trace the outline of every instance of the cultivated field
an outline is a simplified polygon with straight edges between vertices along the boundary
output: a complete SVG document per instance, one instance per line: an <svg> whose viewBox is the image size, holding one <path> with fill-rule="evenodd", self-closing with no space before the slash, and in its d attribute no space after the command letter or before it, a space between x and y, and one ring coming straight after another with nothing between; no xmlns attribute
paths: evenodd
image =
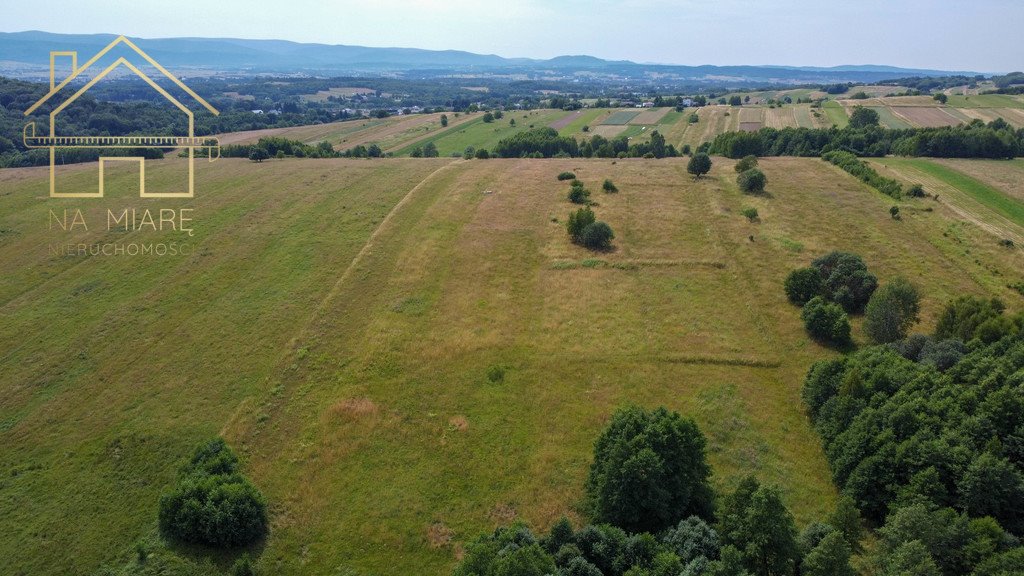
<svg viewBox="0 0 1024 576"><path fill-rule="evenodd" d="M965 294L1002 297L1014 311L1023 303L1005 284L1024 279L1024 252L996 244L1019 224L1007 216L995 230L975 224L1003 201L958 202L965 182L940 175L923 183L941 198L902 201L903 221L889 218L890 200L820 159L762 158L771 197L745 197L737 191L731 161L717 158L711 176L696 182L685 172L686 160L457 160L439 159L222 161L197 164L197 199L178 202L195 209L194 254L184 257L48 257L45 246L61 233L46 229L48 211L86 202L46 199L46 169L0 170L0 253L6 268L0 280L0 470L0 553L10 573L92 573L99 565L132 562L138 539L155 539L157 500L199 439L222 433L241 455L245 471L271 502L272 531L258 562L272 574L446 574L469 538L518 517L544 529L562 514L576 516L594 439L614 409L622 404L663 405L695 418L708 437L715 485L726 489L747 471L778 484L801 526L828 513L836 495L819 443L800 405L799 390L809 363L832 353L809 340L780 286L788 271L833 248L857 251L883 282L902 273L922 288L924 326L929 328L944 301ZM554 175L572 169L595 193L596 213L616 230L613 252L594 254L568 243L563 225L571 206ZM129 171L111 174L111 194L94 209L136 205ZM75 232L73 241L134 240L146 233ZM712 106L701 111L696 130L740 116ZM150 162L146 175L158 182L177 177L169 160ZM96 165L67 166L67 178L93 184ZM885 160L885 169L912 179L933 174ZM1014 161L988 187L1014 181L1022 166ZM738 213L743 206L757 206L762 221L751 224ZM613 196L597 192L608 177L622 190ZM996 173L1004 164L990 163L962 169ZM543 126L558 119L538 112L531 121ZM210 558L225 567L232 558Z"/></svg>

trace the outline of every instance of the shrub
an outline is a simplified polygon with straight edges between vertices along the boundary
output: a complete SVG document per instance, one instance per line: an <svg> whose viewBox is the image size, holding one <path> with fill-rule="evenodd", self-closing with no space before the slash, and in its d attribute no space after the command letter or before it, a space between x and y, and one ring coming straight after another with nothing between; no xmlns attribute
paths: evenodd
<svg viewBox="0 0 1024 576"><path fill-rule="evenodd" d="M253 148L248 157L251 161L259 163L265 160L270 158L269 152L265 148L257 146Z"/></svg>
<svg viewBox="0 0 1024 576"><path fill-rule="evenodd" d="M860 179L863 182L875 188L884 194L898 200L902 198L902 186L898 181L883 177L868 165L849 152L836 150L823 154L822 158Z"/></svg>
<svg viewBox="0 0 1024 576"><path fill-rule="evenodd" d="M921 184L913 184L908 188L907 192L908 196L920 198L926 196L925 190Z"/></svg>
<svg viewBox="0 0 1024 576"><path fill-rule="evenodd" d="M758 167L758 160L757 156L751 155L747 155L740 160L735 164L734 169L737 173L741 173L754 168Z"/></svg>
<svg viewBox="0 0 1024 576"><path fill-rule="evenodd" d="M753 222L758 220L759 216L758 210L753 207L745 207L741 210L741 214L746 217L749 221Z"/></svg>
<svg viewBox="0 0 1024 576"><path fill-rule="evenodd" d="M909 328L919 320L918 314L920 310L920 296L916 288L908 281L901 277L896 277L872 295L866 307L865 313L864 332L876 343L889 343L906 338Z"/></svg>
<svg viewBox="0 0 1024 576"><path fill-rule="evenodd" d="M900 208L894 205L890 207L889 212L892 219L897 220L901 219L900 212Z"/></svg>
<svg viewBox="0 0 1024 576"><path fill-rule="evenodd" d="M487 149L481 148L476 151L475 156L476 159L489 159L490 155Z"/></svg>
<svg viewBox="0 0 1024 576"><path fill-rule="evenodd" d="M629 407L618 410L595 443L594 458L586 485L588 499L596 521L610 523L627 531L640 532L656 532L678 524L680 520L694 515L709 521L713 514L713 494L709 483L710 469L705 456L705 438L694 422L664 408L648 411L638 407Z"/></svg>
<svg viewBox="0 0 1024 576"><path fill-rule="evenodd" d="M849 313L856 313L862 311L877 287L877 278L868 272L867 267L859 255L850 253L835 251L812 261L812 266L818 268L821 274L824 288L823 293L826 298L841 305Z"/></svg>
<svg viewBox="0 0 1024 576"><path fill-rule="evenodd" d="M586 227L594 223L596 219L594 212L588 207L584 207L570 214L566 223L567 231L573 243L581 243L583 231Z"/></svg>
<svg viewBox="0 0 1024 576"><path fill-rule="evenodd" d="M812 266L792 271L787 277L784 284L785 291L790 302L794 304L802 306L812 298L821 294L822 288L822 277L818 268Z"/></svg>
<svg viewBox="0 0 1024 576"><path fill-rule="evenodd" d="M688 118L688 123L692 124L697 123L699 122L699 118L697 114L695 113L691 113Z"/></svg>
<svg viewBox="0 0 1024 576"><path fill-rule="evenodd" d="M189 465L184 468L177 484L171 491L161 496L159 506L159 524L161 533L185 542L221 547L247 546L265 536L268 527L266 504L258 490L236 471L237 459L223 441L219 439L206 443L198 448Z"/></svg>
<svg viewBox="0 0 1024 576"><path fill-rule="evenodd" d="M846 312L837 304L825 301L821 296L816 296L807 302L803 307L801 316L807 331L814 338L820 341L841 345L850 342L850 326Z"/></svg>
<svg viewBox="0 0 1024 576"><path fill-rule="evenodd" d="M879 123L879 114L874 110L860 106L855 106L850 115L849 126L855 129L864 128L870 126L877 126ZM854 95L855 98L862 93L858 93L858 95Z"/></svg>
<svg viewBox="0 0 1024 576"><path fill-rule="evenodd" d="M766 176L758 168L752 168L739 174L737 178L737 182L742 192L750 194L759 194L764 192L766 181Z"/></svg>
<svg viewBox="0 0 1024 576"><path fill-rule="evenodd" d="M709 172L712 166L712 162L709 155L702 152L698 152L691 157L687 166L687 171L698 179Z"/></svg>
<svg viewBox="0 0 1024 576"><path fill-rule="evenodd" d="M600 221L596 221L584 227L581 233L581 238L580 243L587 248L598 250L604 250L610 248L612 239L614 239L614 234L611 228L607 223Z"/></svg>
<svg viewBox="0 0 1024 576"><path fill-rule="evenodd" d="M987 300L970 296L962 296L948 303L938 319L935 330L935 336L937 340L941 340L953 338L968 342L977 337L978 330L981 325L1002 315L1005 308L1004 304L998 299Z"/></svg>
<svg viewBox="0 0 1024 576"><path fill-rule="evenodd" d="M602 185L603 191L607 193L613 193L618 192L618 189L613 182L609 179L605 179Z"/></svg>
<svg viewBox="0 0 1024 576"><path fill-rule="evenodd" d="M579 204L586 204L589 200L590 192L586 189L582 183L578 181L574 181L568 194L568 198L572 203Z"/></svg>
<svg viewBox="0 0 1024 576"><path fill-rule="evenodd" d="M557 179L559 181L572 180L576 180L576 176L573 172L565 171L558 174Z"/></svg>

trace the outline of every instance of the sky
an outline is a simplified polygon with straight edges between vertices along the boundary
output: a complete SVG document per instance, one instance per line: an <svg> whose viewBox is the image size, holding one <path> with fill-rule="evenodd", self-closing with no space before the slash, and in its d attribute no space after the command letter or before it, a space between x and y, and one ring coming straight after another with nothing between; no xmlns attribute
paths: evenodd
<svg viewBox="0 0 1024 576"><path fill-rule="evenodd" d="M1024 42L1020 41L1024 12L1024 0L859 0L855 1L739 0L567 0L561 1L515 0L484 1L478 0L295 0L260 2L253 0L220 0L179 3L138 0L46 0L14 1L1 8L0 31L40 30L63 33L113 33L146 38L191 36L253 38L370 46L460 50L511 57L549 58L560 55L586 54L613 60L676 64L834 66L848 64L875 64L928 69L1007 72L1024 68Z"/></svg>

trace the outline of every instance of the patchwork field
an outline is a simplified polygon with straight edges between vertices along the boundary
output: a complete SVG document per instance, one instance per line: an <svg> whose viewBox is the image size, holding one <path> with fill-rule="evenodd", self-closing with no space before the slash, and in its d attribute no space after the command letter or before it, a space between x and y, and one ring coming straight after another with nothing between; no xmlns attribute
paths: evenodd
<svg viewBox="0 0 1024 576"><path fill-rule="evenodd" d="M996 244L1019 224L1007 215L996 230L975 223L999 209L978 197L971 181L996 190L1017 178L1021 163L971 165L971 171L1006 173L989 181L955 179L920 166L885 160L876 165L909 180L918 178L941 198L904 201L902 221L889 218L890 200L820 159L763 158L770 197L746 197L737 191L731 161L717 158L711 176L696 182L685 172L686 160L457 160L439 159L222 161L197 164L198 198L175 204L195 208L194 253L184 257L58 257L45 251L58 233L46 228L48 211L82 204L46 198L46 169L0 170L0 254L6 266L0 281L0 447L0 553L9 572L78 574L133 561L138 540L155 542L157 499L199 439L222 433L242 456L245 471L269 498L273 531L258 553L261 569L277 574L446 574L469 538L518 517L544 529L562 514L576 516L594 440L614 408L627 402L666 406L694 417L707 435L715 485L728 488L747 470L781 485L800 526L827 513L836 497L820 446L801 407L798 391L809 363L834 354L809 340L780 287L786 272L833 248L859 252L884 282L899 272L920 285L926 327L947 299L964 294L999 296L1017 310L1024 304L1005 284L1024 279L1024 252ZM616 232L613 252L594 254L568 243L563 224L571 206L554 175L571 169L594 191L609 177L621 192L595 195L596 211ZM137 204L128 171L112 175L111 195L93 209ZM145 234L88 230L65 238L74 241L139 240ZM740 117L713 106L700 111L697 131ZM151 161L146 174L157 183L178 178L171 160ZM96 165L66 167L69 181L94 182ZM179 556L227 566L234 559L176 548ZM522 121L546 125L560 116L538 113ZM762 221L751 224L738 212L755 205Z"/></svg>

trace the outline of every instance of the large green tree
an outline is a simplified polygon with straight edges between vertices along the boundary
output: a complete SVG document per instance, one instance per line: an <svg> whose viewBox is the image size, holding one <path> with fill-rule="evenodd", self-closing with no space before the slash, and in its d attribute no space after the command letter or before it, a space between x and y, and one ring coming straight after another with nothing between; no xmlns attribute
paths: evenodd
<svg viewBox="0 0 1024 576"><path fill-rule="evenodd" d="M610 523L632 532L658 532L676 524L691 515L710 520L713 515L713 493L708 481L711 471L705 456L705 438L694 422L664 408L649 411L635 406L618 410L595 444L594 459L586 485L589 500L595 521Z"/></svg>
<svg viewBox="0 0 1024 576"><path fill-rule="evenodd" d="M864 332L876 343L889 343L906 338L909 328L919 320L920 296L915 286L903 277L897 277L872 294L865 310Z"/></svg>

